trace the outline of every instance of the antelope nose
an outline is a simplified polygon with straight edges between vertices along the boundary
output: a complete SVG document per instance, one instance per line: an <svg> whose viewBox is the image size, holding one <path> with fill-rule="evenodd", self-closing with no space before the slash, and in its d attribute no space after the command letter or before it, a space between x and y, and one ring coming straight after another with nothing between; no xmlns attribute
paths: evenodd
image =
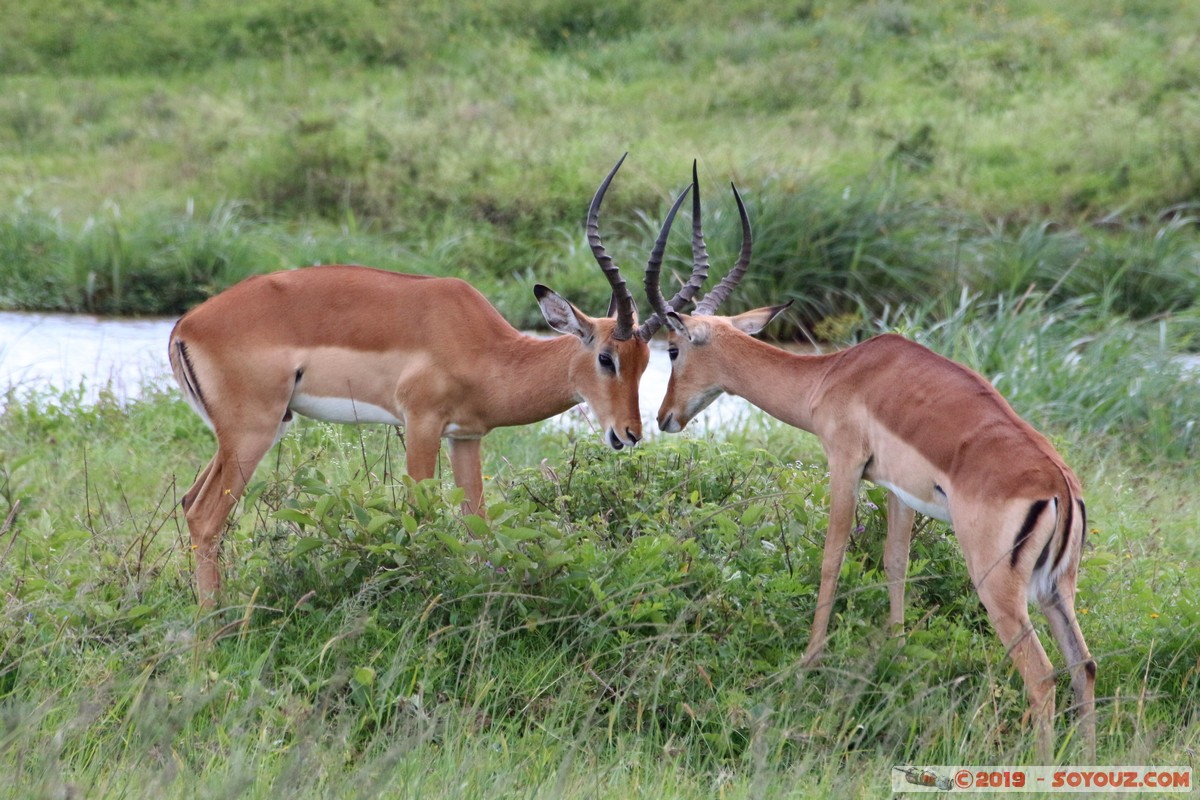
<svg viewBox="0 0 1200 800"><path fill-rule="evenodd" d="M673 412L669 412L659 418L659 427L663 432L672 433L680 432L683 428L683 424L675 417Z"/></svg>
<svg viewBox="0 0 1200 800"><path fill-rule="evenodd" d="M631 429L627 427L626 432L630 445L634 445L638 443L641 437Z"/></svg>

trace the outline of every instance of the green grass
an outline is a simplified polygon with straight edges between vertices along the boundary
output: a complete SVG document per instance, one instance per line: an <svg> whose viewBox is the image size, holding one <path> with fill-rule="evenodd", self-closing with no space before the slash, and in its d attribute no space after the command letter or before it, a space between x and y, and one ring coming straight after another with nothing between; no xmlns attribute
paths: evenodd
<svg viewBox="0 0 1200 800"><path fill-rule="evenodd" d="M1064 296L1103 292L1118 311L1143 317L1195 304L1200 288L1195 213L1200 174L1194 155L1200 58L1187 35L1200 21L1189 4L1058 2L966 5L939 2L775 5L754 0L585 4L572 0L439 4L205 2L180 5L151 0L115 5L18 2L5 13L12 43L0 54L0 276L0 303L9 308L74 308L113 313L175 313L247 273L351 257L394 268L462 275L478 281L515 322L538 323L527 293L509 288L529 274L552 284L565 271L587 287L582 303L604 308L604 286L575 255L584 207L603 173L625 149L633 156L606 204L608 238L626 269L637 269L650 245L641 216L656 221L687 178L688 161L699 157L719 265L735 251L728 179L746 190L760 235L755 285L749 294L803 298L803 323L846 308L849 292L876 302L910 301L961 282L985 295L1058 287Z"/></svg>
<svg viewBox="0 0 1200 800"><path fill-rule="evenodd" d="M973 593L954 539L942 525L923 523L913 545L905 646L884 634L887 595L882 569L883 493L867 488L842 578L827 660L818 671L799 668L813 607L827 508L823 462L812 436L756 417L717 440L665 437L616 455L587 435L544 426L498 431L486 442L489 520L461 520L448 474L416 487L402 477L403 449L389 429L302 423L262 465L225 541L226 607L197 619L185 527L175 503L213 447L210 433L172 392L129 405L81 405L76 394L11 402L0 418L0 511L15 513L0 543L0 762L8 776L4 796L154 794L158 796L560 796L627 797L880 796L896 763L1031 764L1032 736L1021 726L1022 690ZM1019 308L966 304L949 314L908 314L899 327L992 376L1027 417L1048 430L1083 479L1093 528L1081 567L1079 606L1085 635L1099 663L1100 764L1187 764L1200 735L1194 715L1200 624L1192 469L1197 453L1195 383L1169 366L1170 338L1153 322L1133 326L1084 307L1049 315L1032 301ZM1063 715L1058 722L1061 761L1080 763ZM1080 369L1103 379L1081 389ZM1109 400L1094 410L1088 391Z"/></svg>

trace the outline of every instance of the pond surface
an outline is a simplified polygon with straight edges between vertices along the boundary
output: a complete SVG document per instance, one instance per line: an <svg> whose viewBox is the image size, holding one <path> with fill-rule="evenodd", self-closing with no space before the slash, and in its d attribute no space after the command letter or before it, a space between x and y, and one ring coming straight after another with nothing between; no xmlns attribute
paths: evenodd
<svg viewBox="0 0 1200 800"><path fill-rule="evenodd" d="M167 359L167 341L176 318L130 320L80 315L0 312L0 406L5 392L11 388L19 396L76 389L90 403L106 390L122 402L137 398L149 387L175 387ZM650 363L640 385L645 433L658 432L653 418L666 389L671 370L664 340L652 343ZM758 412L741 399L723 395L692 424L699 432L709 427L731 424ZM579 412L570 411L557 418L565 421L578 420Z"/></svg>
<svg viewBox="0 0 1200 800"><path fill-rule="evenodd" d="M0 393L12 389L19 395L80 389L86 399L94 401L101 391L108 390L121 400L137 398L147 386L165 385L172 380L167 361L167 339L175 319L112 319L81 315L0 312Z"/></svg>

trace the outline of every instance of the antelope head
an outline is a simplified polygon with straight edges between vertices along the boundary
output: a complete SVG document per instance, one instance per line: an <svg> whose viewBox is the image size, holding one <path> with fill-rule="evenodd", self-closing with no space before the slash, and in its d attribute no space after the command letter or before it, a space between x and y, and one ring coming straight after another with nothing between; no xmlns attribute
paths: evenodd
<svg viewBox="0 0 1200 800"><path fill-rule="evenodd" d="M681 431L687 423L725 391L719 360L725 348L713 345L730 336L758 333L791 303L765 307L728 317L716 315L717 309L729 296L744 276L750 263L752 248L752 234L746 208L735 185L731 184L742 224L742 244L737 263L713 290L700 299L691 315L680 312L686 301L665 303L659 290L657 271L647 271L646 293L659 318L668 326L668 353L672 366L671 378L657 417L660 430L672 433ZM707 256L702 234L698 183L694 164L693 251L704 254L705 268L703 273L694 272L685 290L695 284L687 299L699 288L707 274Z"/></svg>

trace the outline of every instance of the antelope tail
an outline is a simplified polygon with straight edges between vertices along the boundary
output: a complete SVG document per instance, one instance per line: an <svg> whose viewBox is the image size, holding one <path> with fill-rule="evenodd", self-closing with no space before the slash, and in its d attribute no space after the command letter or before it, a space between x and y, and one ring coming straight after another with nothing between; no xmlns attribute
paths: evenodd
<svg viewBox="0 0 1200 800"><path fill-rule="evenodd" d="M1050 599L1056 590L1058 580L1066 570L1077 568L1086 529L1086 509L1082 500L1076 496L1071 483L1064 473L1063 492L1048 501L1055 513L1055 528L1035 562L1029 590L1030 599L1040 601ZM1044 505L1047 501L1038 501ZM1014 558L1017 551L1014 546Z"/></svg>
<svg viewBox="0 0 1200 800"><path fill-rule="evenodd" d="M173 374L187 402L193 409L205 422L211 429L213 425L206 408L206 402L187 347L183 340L172 337L170 343L168 355Z"/></svg>

